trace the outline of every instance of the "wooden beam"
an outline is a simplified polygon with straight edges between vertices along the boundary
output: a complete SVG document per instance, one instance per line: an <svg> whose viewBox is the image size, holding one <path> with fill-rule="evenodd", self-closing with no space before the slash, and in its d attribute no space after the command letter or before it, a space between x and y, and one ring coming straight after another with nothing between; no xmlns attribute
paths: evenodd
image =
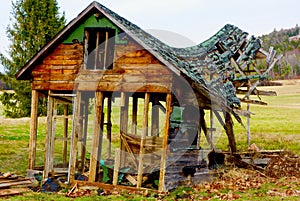
<svg viewBox="0 0 300 201"><path fill-rule="evenodd" d="M28 188L14 188L10 189L0 189L0 197L3 196L7 196L16 195L23 194L21 193L32 191Z"/></svg>
<svg viewBox="0 0 300 201"><path fill-rule="evenodd" d="M28 169L34 169L36 160L36 146L37 136L38 118L38 91L36 90L32 90L31 109L30 131L29 152Z"/></svg>
<svg viewBox="0 0 300 201"><path fill-rule="evenodd" d="M169 136L170 118L172 110L171 101L172 103L172 97L171 93L168 93L166 99L166 117L164 129L164 134L162 146L162 151L160 167L159 185L158 188L159 191L162 192L165 190L165 180L166 164L167 154L168 138Z"/></svg>
<svg viewBox="0 0 300 201"><path fill-rule="evenodd" d="M84 106L85 100L84 102L83 97L81 94L80 105L79 117L77 129L78 135L79 144L78 147L78 171L83 172L85 157L85 147L83 133L83 129L84 117L83 119L84 113Z"/></svg>
<svg viewBox="0 0 300 201"><path fill-rule="evenodd" d="M104 54L104 58L103 69L106 69L107 58L108 44L109 38L108 31L106 31L105 36L105 43Z"/></svg>
<svg viewBox="0 0 300 201"><path fill-rule="evenodd" d="M120 132L123 133L127 134L128 130L128 104L129 98L128 98L126 93L125 92L121 92L121 98L120 103L121 101L120 118ZM120 137L120 141L121 159L120 166L123 166L125 163L125 159L126 155L125 153L125 149L121 136Z"/></svg>
<svg viewBox="0 0 300 201"><path fill-rule="evenodd" d="M51 164L51 148L52 130L53 113L54 105L54 98L50 96L48 96L47 111L47 130L46 135L45 152L45 160L44 164L45 164L43 175L43 178L48 178L48 173L51 172L51 167L52 169L50 162Z"/></svg>
<svg viewBox="0 0 300 201"><path fill-rule="evenodd" d="M96 34L96 46L94 52L95 53L93 53L95 58L94 59L94 71L95 69L96 71L98 62L99 58L98 60L99 52L100 38L100 34L98 31Z"/></svg>
<svg viewBox="0 0 300 201"><path fill-rule="evenodd" d="M155 95L154 100L152 104L152 115L151 132L151 136L159 136L159 110L158 106L159 100L157 95Z"/></svg>
<svg viewBox="0 0 300 201"><path fill-rule="evenodd" d="M224 128L226 132L227 137L228 137L229 146L231 150L229 151L234 152L238 151L236 149L236 142L234 132L233 126L233 122L231 116L229 112L226 112L224 113L225 117L225 121Z"/></svg>
<svg viewBox="0 0 300 201"><path fill-rule="evenodd" d="M111 120L112 104L112 99L110 95L107 99L107 138L108 142L107 149L107 158L110 158L111 156L111 140L112 128L111 130L112 126Z"/></svg>
<svg viewBox="0 0 300 201"><path fill-rule="evenodd" d="M137 118L138 102L138 97L134 96L133 98L132 109L132 130L131 132L134 136L137 132Z"/></svg>
<svg viewBox="0 0 300 201"><path fill-rule="evenodd" d="M81 92L77 90L76 97L74 97L73 106L73 114L72 129L71 140L69 165L68 176L68 182L71 183L74 179L75 181L76 163L77 152L78 138L77 128L77 123L79 120L80 103L81 97Z"/></svg>
<svg viewBox="0 0 300 201"><path fill-rule="evenodd" d="M115 187L118 183L118 177L120 165L120 155L121 155L120 151L121 153L120 149L115 149L115 159L114 166L113 181L112 183Z"/></svg>
<svg viewBox="0 0 300 201"><path fill-rule="evenodd" d="M268 67L268 69L262 74L264 75L268 74L275 65L282 57L284 55L278 55L280 56L276 56L278 57L274 60L273 61ZM261 80L257 80L251 87L248 92L242 99L246 99L244 98L249 97L253 90L259 85L260 81Z"/></svg>
<svg viewBox="0 0 300 201"><path fill-rule="evenodd" d="M96 92L95 99L95 110L94 129L93 139L92 148L92 152L90 161L90 165L89 172L90 172L89 176L89 180L90 182L94 182L96 178L97 168L99 155L98 154L100 137L101 133L101 129L100 126L102 121L103 115L103 98L104 100L103 92Z"/></svg>
<svg viewBox="0 0 300 201"><path fill-rule="evenodd" d="M67 144L68 134L68 118L64 118L63 121L64 130L63 131L63 135L66 140L64 140L63 145L62 160L63 163L67 163L67 148L68 142ZM68 106L66 103L64 106L64 116L68 117Z"/></svg>
<svg viewBox="0 0 300 201"><path fill-rule="evenodd" d="M225 131L228 138L228 141L231 153L237 152L236 151L236 143L234 133L233 126L233 122L231 116L229 112L224 112L225 119L225 123L223 120L220 114L216 111L214 111L214 113L221 125L223 125L223 127Z"/></svg>
<svg viewBox="0 0 300 201"><path fill-rule="evenodd" d="M256 90L252 90L254 91L250 94L252 95L256 95L261 96L259 95L266 96L277 96L277 93L274 91L268 91ZM248 92L248 90L237 89L236 93L239 94L247 94Z"/></svg>
<svg viewBox="0 0 300 201"><path fill-rule="evenodd" d="M214 144L213 144L211 139L207 132L208 131L205 119L205 113L203 109L201 109L199 110L200 114L200 127L203 131L205 136L208 143L211 147L212 149L214 146ZM200 136L200 131L199 134Z"/></svg>
<svg viewBox="0 0 300 201"><path fill-rule="evenodd" d="M252 104L263 105L267 105L267 103L261 101L255 100L244 99L240 99L240 101L245 103Z"/></svg>
<svg viewBox="0 0 300 201"><path fill-rule="evenodd" d="M140 188L142 184L143 170L143 160L145 151L144 144L145 139L147 135L148 129L148 121L149 105L150 95L149 93L145 93L144 108L143 120L143 124L142 126L143 130L141 138L140 147L139 160L138 167L137 184L137 188Z"/></svg>
<svg viewBox="0 0 300 201"><path fill-rule="evenodd" d="M89 98L87 97L85 97L83 101L83 105L82 105L84 112L82 119L83 119L82 137L82 148L81 153L82 151L81 158L81 168L82 172L85 172L85 168L86 154L87 138L88 128L88 124L89 106Z"/></svg>

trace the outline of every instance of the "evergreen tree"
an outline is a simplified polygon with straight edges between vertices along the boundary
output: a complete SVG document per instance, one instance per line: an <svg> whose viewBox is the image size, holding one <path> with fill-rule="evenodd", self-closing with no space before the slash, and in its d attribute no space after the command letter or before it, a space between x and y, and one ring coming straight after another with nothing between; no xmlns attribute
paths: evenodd
<svg viewBox="0 0 300 201"><path fill-rule="evenodd" d="M17 0L14 2L12 1L11 23L7 28L7 36L11 43L8 52L9 57L6 57L0 52L0 61L5 69L5 75L0 76L3 81L13 88L14 93L4 93L0 98L1 103L4 107L4 114L8 117L21 117L30 115L31 98L30 83L27 81L17 81L15 75L28 61L32 57L64 27L65 23L65 13L59 13L59 8L56 0ZM39 110L40 115L46 113L42 107Z"/></svg>

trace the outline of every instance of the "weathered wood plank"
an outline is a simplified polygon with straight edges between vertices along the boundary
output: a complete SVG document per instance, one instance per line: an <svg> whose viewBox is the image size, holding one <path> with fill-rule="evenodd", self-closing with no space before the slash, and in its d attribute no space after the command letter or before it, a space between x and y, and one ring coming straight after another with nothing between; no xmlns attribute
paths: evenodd
<svg viewBox="0 0 300 201"><path fill-rule="evenodd" d="M45 163L44 161L45 166L43 174L43 178L48 178L48 173L52 171L53 167L53 164L51 164L51 143L53 132L52 128L53 120L53 116L54 102L54 98L50 96L48 96L47 111L47 130L46 134L45 153Z"/></svg>
<svg viewBox="0 0 300 201"><path fill-rule="evenodd" d="M168 137L169 133L170 121L169 121L172 110L172 106L171 105L172 101L172 97L171 93L168 93L166 99L166 118L164 130L164 134L162 148L162 153L161 158L160 169L159 184L158 189L161 193L162 192L166 189L164 189L165 185L165 177L166 167L167 149Z"/></svg>
<svg viewBox="0 0 300 201"><path fill-rule="evenodd" d="M68 176L68 182L73 182L71 181L75 180L76 166L76 160L77 154L78 142L77 127L79 119L80 107L81 106L80 103L82 93L79 91L77 91L76 96L73 100L73 115L72 128L71 140L69 165Z"/></svg>
<svg viewBox="0 0 300 201"><path fill-rule="evenodd" d="M252 104L265 105L267 105L267 103L263 102L264 101L254 100L244 99L240 99L241 102Z"/></svg>
<svg viewBox="0 0 300 201"><path fill-rule="evenodd" d="M31 190L27 188L13 188L11 189L0 189L0 196L5 196L18 195L23 193L28 192Z"/></svg>
<svg viewBox="0 0 300 201"><path fill-rule="evenodd" d="M113 181L112 183L115 187L118 183L118 177L120 165L120 149L115 149L115 161L114 166Z"/></svg>
<svg viewBox="0 0 300 201"><path fill-rule="evenodd" d="M89 176L89 180L90 182L94 182L96 178L97 167L99 156L98 152L99 148L99 144L101 132L100 126L102 121L103 115L103 102L104 96L102 92L96 92L95 99L95 113L93 138L92 151L90 162L90 166L89 171L90 172Z"/></svg>
<svg viewBox="0 0 300 201"><path fill-rule="evenodd" d="M252 90L254 91L250 94L252 95L256 95L269 96L277 96L277 93L274 91L268 91L256 90ZM248 90L238 89L237 89L236 93L239 94L247 94L248 92Z"/></svg>
<svg viewBox="0 0 300 201"><path fill-rule="evenodd" d="M143 130L141 138L140 147L139 157L138 166L137 186L137 188L140 188L142 184L143 170L143 159L145 151L144 144L144 139L146 138L148 129L148 120L149 106L150 94L148 93L145 94L144 107L143 120L143 124L142 126Z"/></svg>
<svg viewBox="0 0 300 201"><path fill-rule="evenodd" d="M34 169L36 158L36 144L37 136L38 118L38 91L36 90L32 90L31 109L31 113L30 128L30 132L29 151L29 156L28 165L28 169Z"/></svg>

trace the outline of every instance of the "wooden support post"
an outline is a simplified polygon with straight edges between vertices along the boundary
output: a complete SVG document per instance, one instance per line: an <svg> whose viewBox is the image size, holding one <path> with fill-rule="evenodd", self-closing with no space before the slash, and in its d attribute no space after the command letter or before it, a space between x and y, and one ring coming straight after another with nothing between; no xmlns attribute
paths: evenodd
<svg viewBox="0 0 300 201"><path fill-rule="evenodd" d="M112 182L115 187L118 183L118 176L120 165L120 158L121 152L120 154L120 149L115 149L115 158L114 169L113 178L113 182Z"/></svg>
<svg viewBox="0 0 300 201"><path fill-rule="evenodd" d="M250 117L251 115L248 115L247 118L247 144L249 148L250 146L251 141L250 138ZM249 114L250 114L250 103L247 103L247 110ZM250 83L251 85L250 81L248 81L249 83L247 89L249 92L250 88ZM247 96L247 99L250 100L250 96Z"/></svg>
<svg viewBox="0 0 300 201"><path fill-rule="evenodd" d="M155 95L154 100L152 104L152 115L151 132L151 136L159 136L159 107L158 109L159 100L157 95Z"/></svg>
<svg viewBox="0 0 300 201"><path fill-rule="evenodd" d="M97 68L97 66L99 58L99 52L100 38L100 34L98 31L96 34L96 45L93 55L94 53L94 70L98 69Z"/></svg>
<svg viewBox="0 0 300 201"><path fill-rule="evenodd" d="M170 123L170 118L172 110L171 104L172 100L172 95L169 93L166 98L166 117L164 130L164 134L162 147L162 151L160 169L160 173L158 190L159 192L163 192L165 189L165 174L167 155L167 151L169 131Z"/></svg>
<svg viewBox="0 0 300 201"><path fill-rule="evenodd" d="M123 133L127 134L128 130L128 98L125 92L121 92L121 98L120 103L121 101L121 106L120 113L121 111L120 118L120 132ZM120 135L120 142L121 160L120 165L121 167L124 166L126 159L125 151L125 147L122 139Z"/></svg>
<svg viewBox="0 0 300 201"><path fill-rule="evenodd" d="M82 172L85 172L85 168L86 154L87 138L88 122L89 106L89 99L87 96L84 101L84 108L83 125L82 142L82 156L81 160L82 166Z"/></svg>
<svg viewBox="0 0 300 201"><path fill-rule="evenodd" d="M63 145L62 160L63 163L67 163L67 146L68 142L67 144L68 132L68 118L64 118L63 121L64 130L63 131L64 140ZM66 103L64 106L64 116L68 117L68 106Z"/></svg>
<svg viewBox="0 0 300 201"><path fill-rule="evenodd" d="M54 106L54 98L49 95L48 94L47 112L47 130L45 148L45 160L44 164L45 164L43 176L43 178L48 178L48 174L51 170L51 148L52 130L53 110ZM50 95L50 92L49 93Z"/></svg>
<svg viewBox="0 0 300 201"><path fill-rule="evenodd" d="M29 150L29 156L28 165L28 169L34 169L36 160L36 145L37 137L38 119L38 91L36 90L32 90L31 110L30 131L30 135Z"/></svg>
<svg viewBox="0 0 300 201"><path fill-rule="evenodd" d="M111 120L112 104L112 99L110 95L107 99L107 138L108 142L107 149L107 158L111 158L111 137L112 129L111 131L112 125Z"/></svg>
<svg viewBox="0 0 300 201"><path fill-rule="evenodd" d="M225 123L224 128L226 132L228 138L229 144L230 150L231 148L231 153L233 153L237 151L236 148L236 144L234 132L233 126L233 122L231 116L229 112L225 112Z"/></svg>
<svg viewBox="0 0 300 201"><path fill-rule="evenodd" d="M83 98L81 95L80 102L79 114L78 123L78 127L75 128L77 128L79 144L78 149L78 170L82 172L84 167L85 153L85 147L83 138L83 128L84 118L83 120L84 112L84 103Z"/></svg>
<svg viewBox="0 0 300 201"><path fill-rule="evenodd" d="M76 163L77 152L78 140L78 126L79 120L80 108L81 102L80 104L81 96L81 92L77 90L76 97L74 97L73 106L73 112L72 131L71 140L70 153L70 157L69 168L68 173L69 171L68 177L68 181L69 183L73 181L75 179Z"/></svg>
<svg viewBox="0 0 300 201"><path fill-rule="evenodd" d="M107 31L106 30L105 37L105 41L104 56L103 69L106 69L107 59L107 54L108 46L109 36Z"/></svg>
<svg viewBox="0 0 300 201"><path fill-rule="evenodd" d="M211 146L212 150L214 146L211 140L210 136L207 131L208 131L205 119L205 113L203 109L199 109L200 115L200 126L203 131L205 136L208 143Z"/></svg>
<svg viewBox="0 0 300 201"><path fill-rule="evenodd" d="M93 139L92 148L92 152L90 161L90 165L89 172L90 172L89 176L89 180L90 182L94 182L96 178L97 169L97 165L99 164L98 158L100 157L98 153L99 147L99 141L100 137L102 134L101 127L100 129L101 122L103 122L102 117L103 119L103 104L104 96L102 92L96 92L95 99L95 110L94 129Z"/></svg>
<svg viewBox="0 0 300 201"><path fill-rule="evenodd" d="M148 127L148 121L149 105L150 95L149 93L145 93L144 109L143 120L143 130L141 138L140 147L139 159L138 168L137 184L137 188L140 188L142 184L143 170L143 160L145 151L144 144L146 142L144 142L147 135Z"/></svg>
<svg viewBox="0 0 300 201"><path fill-rule="evenodd" d="M56 120L57 114L57 102L54 97L53 100L53 110L52 123L51 121L52 125L51 124L52 131L51 135L50 150L50 158L49 162L50 161L49 165L50 169L48 169L52 172L54 168L54 150L56 130L56 124L57 118Z"/></svg>
<svg viewBox="0 0 300 201"><path fill-rule="evenodd" d="M214 113L221 125L223 125L223 127L225 131L228 138L229 146L231 150L231 154L232 153L236 152L236 144L234 132L233 127L233 122L231 116L229 112L224 112L225 120L225 122L223 121L221 116L220 115L217 111L214 111Z"/></svg>
<svg viewBox="0 0 300 201"><path fill-rule="evenodd" d="M215 145L214 138L214 120L213 109L210 109L210 133L211 147L213 149L215 148L214 143Z"/></svg>
<svg viewBox="0 0 300 201"><path fill-rule="evenodd" d="M138 97L133 97L132 110L132 134L135 135L136 135L137 131L137 117L138 101Z"/></svg>

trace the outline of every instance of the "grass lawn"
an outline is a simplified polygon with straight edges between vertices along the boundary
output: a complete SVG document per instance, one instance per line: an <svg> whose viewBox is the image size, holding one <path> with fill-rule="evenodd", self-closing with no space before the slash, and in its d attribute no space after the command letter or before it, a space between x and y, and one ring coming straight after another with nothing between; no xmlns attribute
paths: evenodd
<svg viewBox="0 0 300 201"><path fill-rule="evenodd" d="M251 116L251 143L255 143L260 149L270 150L279 149L291 150L300 156L300 81L292 84L287 83L283 86L263 87L266 91L273 90L277 92L278 96L270 97L262 97L262 101L267 102L269 106L251 105L251 112L255 114ZM7 119L0 116L0 172L5 172L10 171L19 175L25 175L27 167L29 132L29 118L15 119ZM197 188L181 188L163 197L163 200L187 200L191 199L190 194L194 195L193 199L198 200L204 199L208 196L212 196L212 200L222 200L223 198L217 195L233 195L240 200L298 200L298 197L285 195L284 197L279 194L273 193L274 188L279 192L287 192L287 189L300 191L300 183L298 180L290 181L282 181L284 185L277 181L267 179L258 188L254 186L243 190L232 190L231 187L226 186L217 192L208 192L205 186ZM96 195L83 198L79 198L76 200L157 200L153 198L154 194L149 194L147 198L140 195L135 195L119 192L114 195L104 196L100 197ZM24 196L9 197L7 200L72 200L62 195L54 194L29 193ZM39 122L37 152L37 164L42 164L43 161L44 145L46 129L46 123L45 118L40 118ZM235 132L238 150L242 151L247 149L247 144L246 129L242 127L239 123L235 122ZM224 150L228 150L228 144L226 136L220 125L216 124L217 130L215 136L216 147ZM204 141L204 136L202 142L204 148L209 146ZM243 118L244 125L248 121ZM0 115L2 110L0 106ZM247 183L253 180L245 181ZM220 182L225 181L221 179ZM253 182L259 182L254 180Z"/></svg>

